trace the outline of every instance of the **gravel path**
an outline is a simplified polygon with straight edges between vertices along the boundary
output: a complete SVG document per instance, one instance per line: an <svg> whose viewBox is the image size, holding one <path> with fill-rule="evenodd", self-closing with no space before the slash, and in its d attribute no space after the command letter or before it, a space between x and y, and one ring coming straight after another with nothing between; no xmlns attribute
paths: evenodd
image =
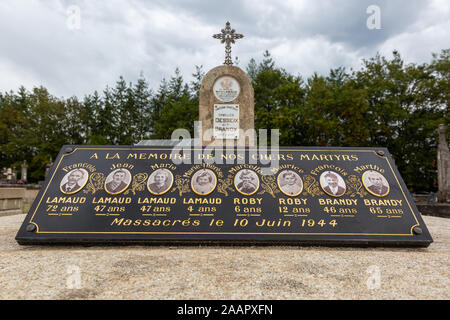
<svg viewBox="0 0 450 320"><path fill-rule="evenodd" d="M435 242L425 249L399 248L337 248L315 247L184 247L120 246L113 247L49 246L19 246L13 238L26 215L0 216L0 299L450 299L450 219L423 216Z"/></svg>

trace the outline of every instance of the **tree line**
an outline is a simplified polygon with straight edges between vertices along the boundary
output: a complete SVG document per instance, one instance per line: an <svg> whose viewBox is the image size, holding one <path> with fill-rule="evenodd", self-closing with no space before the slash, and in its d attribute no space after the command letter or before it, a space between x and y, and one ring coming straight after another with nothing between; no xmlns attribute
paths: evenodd
<svg viewBox="0 0 450 320"><path fill-rule="evenodd" d="M438 140L437 128L440 123L449 124L450 78L450 48L433 55L431 63L415 64L405 64L398 52L394 51L391 59L380 55L363 60L358 70L347 70L342 67L331 69L327 75L314 74L306 79L290 73L277 65L269 52L265 52L260 62L252 58L246 68L254 88L255 96L255 129L280 129L280 146L339 146L388 147L409 189L415 192L427 192L437 190L436 156ZM163 79L157 89L150 88L148 82L142 74L135 83L128 83L121 76L113 88L108 86L100 93L96 91L83 97L58 98L49 93L45 87L36 87L29 91L24 86L15 91L0 92L0 167L19 167L25 159L29 165L29 181L34 182L44 179L45 167L50 160L55 158L63 144L88 144L131 145L143 139L169 139L173 130L180 128L188 129L193 136L193 122L198 119L198 107L199 91L204 71L197 66L191 82L185 81L178 68L169 80Z"/></svg>

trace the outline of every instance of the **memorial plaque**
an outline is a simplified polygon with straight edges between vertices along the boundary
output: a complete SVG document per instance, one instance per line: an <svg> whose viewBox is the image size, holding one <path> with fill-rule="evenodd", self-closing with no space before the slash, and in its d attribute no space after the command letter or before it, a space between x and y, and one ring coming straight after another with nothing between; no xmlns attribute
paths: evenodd
<svg viewBox="0 0 450 320"><path fill-rule="evenodd" d="M234 105L214 104L214 139L239 139L239 105L235 104Z"/></svg>
<svg viewBox="0 0 450 320"><path fill-rule="evenodd" d="M236 99L239 95L240 91L240 87L238 81L232 77L228 76L223 76L216 80L213 87L213 91L216 98L222 102L230 102Z"/></svg>
<svg viewBox="0 0 450 320"><path fill-rule="evenodd" d="M175 243L267 244L428 246L432 239L388 151L382 148L350 148L282 147L278 150L249 148L235 148L222 154L215 150L208 154L203 147L191 147L179 150L165 147L99 146L64 146L58 156L16 237L20 244L77 243Z"/></svg>

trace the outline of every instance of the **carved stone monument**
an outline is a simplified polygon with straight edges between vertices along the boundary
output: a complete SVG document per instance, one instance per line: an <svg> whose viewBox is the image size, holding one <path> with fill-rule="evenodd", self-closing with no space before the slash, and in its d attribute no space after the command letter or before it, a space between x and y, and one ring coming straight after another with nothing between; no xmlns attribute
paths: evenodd
<svg viewBox="0 0 450 320"><path fill-rule="evenodd" d="M3 168L3 170L0 175L0 183L7 184L12 184L16 183L17 179L17 173L15 169L13 168Z"/></svg>
<svg viewBox="0 0 450 320"><path fill-rule="evenodd" d="M204 76L200 90L199 114L202 125L198 143L189 143L181 148L174 147L179 141L158 141L162 145L116 146L99 146L73 145L63 146L53 165L49 167L45 182L15 238L20 244L75 243L228 244L288 244L339 245L428 246L433 240L387 149L382 148L284 147L271 149L255 147L253 90L250 80L244 71L232 65L231 44L243 37L227 24L222 33L213 36L226 44L225 65L213 68ZM231 152L208 146L231 145Z"/></svg>
<svg viewBox="0 0 450 320"><path fill-rule="evenodd" d="M225 29L222 29L220 34L213 35L214 38L219 39L226 44L225 51L226 55L224 65L213 68L204 76L200 90L199 105L199 119L202 123L201 142L202 145L223 145L228 144L240 146L251 146L255 144L254 125L254 92L249 78L245 72L238 67L232 65L231 52L231 43L235 43L236 39L243 38L243 35L235 33L235 30L230 28L230 23L227 21Z"/></svg>
<svg viewBox="0 0 450 320"><path fill-rule="evenodd" d="M428 246L432 239L387 149L371 148L283 147L277 153L269 153L267 157L280 157L280 165L273 168L273 175L262 174L263 163L248 164L254 155L249 148L243 148L244 165L231 161L224 163L173 163L173 157L187 159L202 158L203 153L198 153L198 147L184 148L175 153L168 147L116 146L64 146L55 161L16 238L20 244L69 243L144 243L157 244L168 243L189 244L196 243L353 245ZM229 153L230 159L236 159L236 153Z"/></svg>
<svg viewBox="0 0 450 320"><path fill-rule="evenodd" d="M446 127L444 124L440 124L438 130L439 134L438 157L438 202L450 202L450 153L447 141L446 140Z"/></svg>
<svg viewBox="0 0 450 320"><path fill-rule="evenodd" d="M21 181L22 179L23 183L26 183L28 181L27 178L27 173L28 165L26 160L25 159L21 166Z"/></svg>

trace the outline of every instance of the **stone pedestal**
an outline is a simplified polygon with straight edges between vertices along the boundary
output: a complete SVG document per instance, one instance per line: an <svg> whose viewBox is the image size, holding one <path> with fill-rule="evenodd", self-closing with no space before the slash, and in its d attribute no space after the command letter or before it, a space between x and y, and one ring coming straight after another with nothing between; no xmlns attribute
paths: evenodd
<svg viewBox="0 0 450 320"><path fill-rule="evenodd" d="M450 153L448 145L446 139L446 127L444 124L440 124L438 130L439 134L438 157L437 155L438 161L438 202L450 202Z"/></svg>
<svg viewBox="0 0 450 320"><path fill-rule="evenodd" d="M249 78L245 72L236 66L223 65L213 68L204 76L200 90L199 105L199 119L202 123L200 141L203 146L212 145L223 145L252 146L255 144L254 121L254 92ZM215 123L224 123L233 121L233 109L237 113L238 109L239 120L238 123L234 122L241 130L238 137L226 139L218 138L214 131ZM230 110L230 118L219 118L218 111L221 107ZM222 87L222 95L218 94L213 88ZM237 95L235 91L236 84L233 79L239 84L238 88L239 93ZM227 97L227 87L230 88L230 93Z"/></svg>

